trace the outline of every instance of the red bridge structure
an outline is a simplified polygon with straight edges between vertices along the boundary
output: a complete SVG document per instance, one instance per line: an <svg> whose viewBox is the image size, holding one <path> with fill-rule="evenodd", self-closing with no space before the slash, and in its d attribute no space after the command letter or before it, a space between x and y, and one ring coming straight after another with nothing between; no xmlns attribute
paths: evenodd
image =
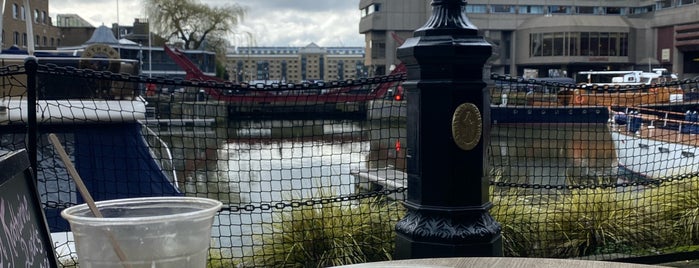
<svg viewBox="0 0 699 268"><path fill-rule="evenodd" d="M207 94L215 100L234 103L278 104L299 105L309 105L335 103L361 102L384 98L391 88L395 88L393 96L395 100L401 100L403 91L400 83L405 80L406 68L401 62L389 75L363 79L317 83L306 83L296 84L288 83L254 84L241 83L229 90L218 87L203 88ZM203 82L230 83L222 79L204 74L183 52L178 49L169 47L165 45L164 50L186 73L185 80L199 80Z"/></svg>

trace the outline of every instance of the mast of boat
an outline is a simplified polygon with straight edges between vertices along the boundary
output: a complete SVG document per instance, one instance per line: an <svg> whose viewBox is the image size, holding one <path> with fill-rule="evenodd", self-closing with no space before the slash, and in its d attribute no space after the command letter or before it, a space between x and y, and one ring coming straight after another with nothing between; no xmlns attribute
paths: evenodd
<svg viewBox="0 0 699 268"><path fill-rule="evenodd" d="M3 28L4 13L5 9L6 1L4 0L2 2L2 7L0 11L0 30L4 29ZM3 36L4 35L0 34L0 54L2 50L2 47L4 47L4 41Z"/></svg>
<svg viewBox="0 0 699 268"><path fill-rule="evenodd" d="M27 31L28 38L27 39L27 51L28 55L33 55L34 53L34 45L35 43L33 29L33 20L31 17L31 9L29 4L29 0L25 0L25 3L26 9L24 10L25 14L21 14L25 17ZM27 13L29 13L29 18L26 17Z"/></svg>
<svg viewBox="0 0 699 268"><path fill-rule="evenodd" d="M151 31L150 20L149 18L147 22L148 24L148 61L149 71L148 76L149 78L152 77L152 43Z"/></svg>

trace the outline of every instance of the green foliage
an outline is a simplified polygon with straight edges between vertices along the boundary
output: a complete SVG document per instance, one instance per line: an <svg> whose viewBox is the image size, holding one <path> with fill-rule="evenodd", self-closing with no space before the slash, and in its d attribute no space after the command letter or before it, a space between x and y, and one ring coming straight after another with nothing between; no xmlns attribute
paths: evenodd
<svg viewBox="0 0 699 268"><path fill-rule="evenodd" d="M359 203L341 202L330 203L308 207L301 207L278 214L273 224L267 227L263 235L257 238L261 244L254 249L253 256L243 260L244 266L267 267L323 267L388 260L392 258L395 236L394 226L404 213L402 206L395 202L390 202L379 198L371 200L363 200Z"/></svg>
<svg viewBox="0 0 699 268"><path fill-rule="evenodd" d="M501 225L505 256L569 258L603 254L627 254L643 255L677 251L699 243L699 183L693 178L679 181L669 181L656 186L638 186L611 188L582 187L583 189L564 190L558 191L550 190L550 195L518 189L496 189L491 186L491 200L495 206L489 211Z"/></svg>
<svg viewBox="0 0 699 268"><path fill-rule="evenodd" d="M664 183L660 186L644 191L644 203L646 208L667 222L664 223L674 228L678 235L677 239L679 244L692 245L699 243L699 184L694 177L690 179L676 180Z"/></svg>

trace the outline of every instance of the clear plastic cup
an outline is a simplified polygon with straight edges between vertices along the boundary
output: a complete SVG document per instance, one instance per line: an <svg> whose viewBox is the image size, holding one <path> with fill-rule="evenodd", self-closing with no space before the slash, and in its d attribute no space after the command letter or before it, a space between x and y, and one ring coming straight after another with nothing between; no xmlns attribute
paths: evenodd
<svg viewBox="0 0 699 268"><path fill-rule="evenodd" d="M103 218L95 217L87 204L83 204L64 209L61 214L70 224L75 240L78 263L81 268L98 267L102 268L115 267L145 267L149 268L158 267L206 267L206 263L211 239L211 230L215 214L222 206L221 202L213 199L193 197L147 197L110 200L95 202ZM124 252L121 259L115 247Z"/></svg>

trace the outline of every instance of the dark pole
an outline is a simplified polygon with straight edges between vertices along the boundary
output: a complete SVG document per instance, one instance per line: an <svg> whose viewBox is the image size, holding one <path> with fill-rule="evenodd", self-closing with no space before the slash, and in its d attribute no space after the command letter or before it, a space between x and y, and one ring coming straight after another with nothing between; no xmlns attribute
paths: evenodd
<svg viewBox="0 0 699 268"><path fill-rule="evenodd" d="M501 226L487 212L493 205L489 202L486 153L490 132L490 117L489 94L483 81L483 68L493 49L478 32L465 15L466 2L462 0L432 0L433 13L426 25L414 32L414 37L407 40L397 51L398 57L406 64L408 71L407 81L403 84L408 104L407 126L408 158L408 193L404 204L408 210L406 216L395 225L397 233L395 259L470 256L502 256Z"/></svg>
<svg viewBox="0 0 699 268"><path fill-rule="evenodd" d="M26 146L31 166L34 172L35 180L37 175L38 134L37 111L36 107L37 103L37 74L38 66L37 59L32 56L26 58L24 64L27 75L27 126L27 142Z"/></svg>

